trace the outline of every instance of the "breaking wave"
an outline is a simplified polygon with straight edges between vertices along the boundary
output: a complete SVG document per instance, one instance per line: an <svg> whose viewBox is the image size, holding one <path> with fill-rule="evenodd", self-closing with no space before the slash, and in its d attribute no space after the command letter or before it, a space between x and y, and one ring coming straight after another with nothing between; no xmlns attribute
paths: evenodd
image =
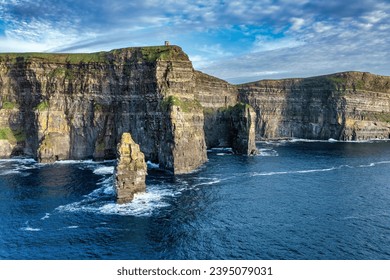
<svg viewBox="0 0 390 280"><path fill-rule="evenodd" d="M277 156L275 157L279 156L277 151L273 149L264 148L260 148L262 149L259 149L259 156Z"/></svg>
<svg viewBox="0 0 390 280"><path fill-rule="evenodd" d="M102 167L97 167L93 172L94 174L101 175L109 175L114 173L114 166L100 166Z"/></svg>
<svg viewBox="0 0 390 280"><path fill-rule="evenodd" d="M281 171L261 172L254 172L250 174L251 177L260 176L271 176L275 175L296 174L312 173L319 172L328 172L342 169L347 168L351 169L356 168L363 168L374 167L378 165L389 164L390 164L390 161L381 161L379 162L374 162L367 164L363 164L355 166L348 165L332 166L334 167L315 169L299 170L285 171Z"/></svg>

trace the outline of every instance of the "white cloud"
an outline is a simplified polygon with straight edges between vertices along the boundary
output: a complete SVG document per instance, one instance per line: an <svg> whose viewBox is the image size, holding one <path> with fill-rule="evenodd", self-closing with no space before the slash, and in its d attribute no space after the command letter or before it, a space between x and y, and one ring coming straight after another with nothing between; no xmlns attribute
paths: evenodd
<svg viewBox="0 0 390 280"><path fill-rule="evenodd" d="M305 19L301 18L297 18L293 17L292 19L291 17L291 21L292 25L290 29L293 31L297 31L301 29L305 24Z"/></svg>
<svg viewBox="0 0 390 280"><path fill-rule="evenodd" d="M278 1L266 0L242 0L238 1L202 0L193 1L157 0L130 1L124 0L81 1L69 0L60 1L48 0L0 0L0 17L4 31L0 41L0 51L98 51L130 46L160 44L165 40L180 44L194 62L194 66L222 78L228 78L235 81L265 77L280 77L306 75L343 70L363 70L383 73L389 71L390 59L388 47L390 43L390 5L384 0L369 0L365 1L347 0L282 0Z"/></svg>
<svg viewBox="0 0 390 280"><path fill-rule="evenodd" d="M252 52L262 52L271 51L288 48L293 48L301 46L305 44L303 41L300 41L292 37L274 38L270 36L257 35L256 38Z"/></svg>
<svg viewBox="0 0 390 280"><path fill-rule="evenodd" d="M313 26L314 31L320 33L326 32L332 29L334 25L322 22L316 22Z"/></svg>

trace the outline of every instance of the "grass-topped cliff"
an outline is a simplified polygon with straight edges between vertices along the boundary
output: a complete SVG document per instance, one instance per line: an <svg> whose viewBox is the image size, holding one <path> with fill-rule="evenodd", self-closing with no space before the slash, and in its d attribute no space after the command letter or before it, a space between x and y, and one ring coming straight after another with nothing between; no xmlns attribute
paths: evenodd
<svg viewBox="0 0 390 280"><path fill-rule="evenodd" d="M137 47L117 49L106 52L105 51L93 53L15 53L0 53L0 62L11 62L11 63L19 61L32 62L39 62L63 64L95 63L107 63L111 61L116 57L131 54L138 58L149 62L171 60L189 60L187 55L182 50L180 47L172 45L173 46L159 46Z"/></svg>
<svg viewBox="0 0 390 280"><path fill-rule="evenodd" d="M343 72L326 75L303 78L293 78L269 80L262 80L238 85L239 88L251 87L253 86L271 88L277 88L290 89L292 90L302 88L312 88L343 91L350 90L355 91L360 90L365 91L386 92L390 92L390 76L385 76L377 75L366 72L349 71L347 72Z"/></svg>

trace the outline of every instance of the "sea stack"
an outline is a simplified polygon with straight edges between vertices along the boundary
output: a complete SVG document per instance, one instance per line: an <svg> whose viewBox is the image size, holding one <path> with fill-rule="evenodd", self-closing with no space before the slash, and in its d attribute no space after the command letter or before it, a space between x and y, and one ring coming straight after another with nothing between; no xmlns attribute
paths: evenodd
<svg viewBox="0 0 390 280"><path fill-rule="evenodd" d="M135 193L144 192L146 189L145 178L147 174L147 168L144 155L140 150L139 144L135 143L130 134L131 133L123 133L120 141L117 146L118 162L116 169L115 185L117 196L117 203L126 203L132 201Z"/></svg>

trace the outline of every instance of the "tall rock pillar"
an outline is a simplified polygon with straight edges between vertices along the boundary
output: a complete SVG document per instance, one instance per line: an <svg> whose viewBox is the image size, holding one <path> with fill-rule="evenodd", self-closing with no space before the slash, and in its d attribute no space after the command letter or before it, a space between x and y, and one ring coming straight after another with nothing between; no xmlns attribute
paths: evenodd
<svg viewBox="0 0 390 280"><path fill-rule="evenodd" d="M234 152L238 154L251 155L257 154L257 150L255 140L255 126L256 114L251 106L247 104L239 103L230 110L230 114L231 122L230 126L231 140L231 145Z"/></svg>
<svg viewBox="0 0 390 280"><path fill-rule="evenodd" d="M120 142L117 147L118 159L115 175L115 184L117 196L117 203L126 203L132 201L135 193L144 192L146 189L145 178L147 174L147 167L145 162L144 155L140 150L139 145L135 143L130 134L131 133L123 133Z"/></svg>

